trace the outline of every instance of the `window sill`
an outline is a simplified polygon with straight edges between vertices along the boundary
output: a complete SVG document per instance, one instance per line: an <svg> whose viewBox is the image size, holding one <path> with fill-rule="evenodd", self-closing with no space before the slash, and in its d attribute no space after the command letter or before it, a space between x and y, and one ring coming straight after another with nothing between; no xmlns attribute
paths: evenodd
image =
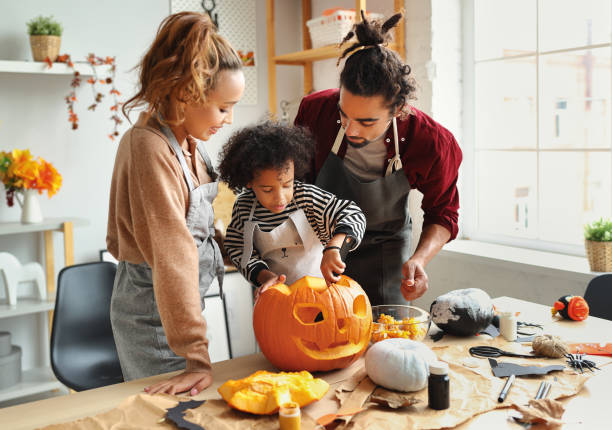
<svg viewBox="0 0 612 430"><path fill-rule="evenodd" d="M569 255L528 249L476 241L459 239L445 245L439 254L452 258L457 258L472 262L496 265L509 269L531 272L540 274L553 271L560 275L579 280L588 280L601 273L591 271L586 257L573 256Z"/></svg>

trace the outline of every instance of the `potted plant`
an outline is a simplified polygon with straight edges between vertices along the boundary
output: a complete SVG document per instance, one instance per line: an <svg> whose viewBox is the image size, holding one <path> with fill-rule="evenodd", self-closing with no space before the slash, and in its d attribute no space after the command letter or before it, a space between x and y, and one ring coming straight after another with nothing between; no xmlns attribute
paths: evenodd
<svg viewBox="0 0 612 430"><path fill-rule="evenodd" d="M43 16L38 16L27 23L28 32L30 36L30 42L34 61L45 61L46 57L53 63L58 56L60 49L61 37L63 30L62 25L58 22L54 20L52 16L45 17Z"/></svg>
<svg viewBox="0 0 612 430"><path fill-rule="evenodd" d="M597 272L612 272L612 220L601 218L600 219L584 226L585 243L586 251L591 270Z"/></svg>

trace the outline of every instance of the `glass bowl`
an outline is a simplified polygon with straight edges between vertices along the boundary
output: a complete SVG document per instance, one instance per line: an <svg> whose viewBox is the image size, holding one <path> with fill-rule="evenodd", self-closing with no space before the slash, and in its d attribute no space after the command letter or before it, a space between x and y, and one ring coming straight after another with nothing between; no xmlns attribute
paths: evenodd
<svg viewBox="0 0 612 430"><path fill-rule="evenodd" d="M423 340L427 335L431 322L431 318L430 313L418 307L406 305L378 305L372 307L373 326L372 343L389 338L405 338L417 341Z"/></svg>

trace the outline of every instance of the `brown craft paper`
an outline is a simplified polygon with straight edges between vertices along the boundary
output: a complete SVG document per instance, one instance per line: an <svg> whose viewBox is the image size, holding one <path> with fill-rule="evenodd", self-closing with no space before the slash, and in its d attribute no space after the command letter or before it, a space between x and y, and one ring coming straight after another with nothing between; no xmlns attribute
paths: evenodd
<svg viewBox="0 0 612 430"><path fill-rule="evenodd" d="M531 347L518 344L510 344L502 339L472 338L463 345L454 344L432 348L438 357L449 364L451 405L449 409L442 411L428 409L427 389L412 393L412 397L420 402L406 408L392 409L385 406L366 404L367 409L354 416L350 422L336 428L341 429L368 430L393 428L412 429L422 428L435 429L456 426L479 414L498 408L509 408L513 403L526 404L533 398L542 380L548 380L553 384L548 398L556 399L574 395L579 392L591 373L577 374L569 368L562 372L554 372L544 377L517 377L504 403L499 403L497 399L506 379L494 377L487 359L478 359L479 367L472 369L461 364L465 358L469 357L468 348L475 345L492 345L508 351L528 354ZM520 359L508 357L498 357L498 361L535 365L566 364L564 359ZM349 380L336 389L342 394L343 387L354 386L354 381ZM610 359L598 361L598 367L611 363ZM337 395L341 402L345 396Z"/></svg>
<svg viewBox="0 0 612 430"><path fill-rule="evenodd" d="M554 372L543 377L517 377L504 403L498 403L497 398L505 380L493 376L487 359L477 359L478 367L473 369L463 366L462 362L469 356L468 348L475 345L491 345L505 350L527 354L531 347L506 342L498 338L492 340L481 337L462 341L461 345L450 342L431 347L438 357L449 364L451 407L444 411L437 411L427 408L427 388L409 395L419 403L407 407L394 409L369 402L370 394L378 388L366 377L363 360L359 360L348 368L340 371L317 374L333 386L323 399L302 409L302 430L314 429L316 425L314 420L324 415L351 412L364 408L361 412L341 418L338 428L359 429L382 429L399 428L403 429L424 428L436 429L456 426L479 414L498 408L507 408L514 404L527 404L534 396L542 380L550 381L552 385L548 398L557 399L577 394L592 373L577 374L569 369L562 372ZM171 429L176 428L164 421L159 422L165 415L167 409L176 406L179 401L192 400L188 397L139 394L127 398L115 409L101 414L65 424L48 426L46 430L64 429L71 430L100 430L124 428L153 429ZM278 429L277 415L257 416L230 409L225 402L219 399L211 399L199 407L187 412L186 419L203 426L208 430L225 429ZM499 356L498 361L536 365L565 364L564 359L523 359ZM601 367L610 363L612 358L602 357L589 357Z"/></svg>
<svg viewBox="0 0 612 430"><path fill-rule="evenodd" d="M108 412L69 423L47 426L42 430L86 430L135 429L144 430L177 429L172 423L163 420L166 414L166 410L176 406L179 401L193 400L188 397L183 397L160 394L152 396L147 394L137 394L127 398L116 408ZM186 420L199 425L208 430L267 430L278 429L278 415L258 416L234 410L228 407L224 400L212 399L197 408L188 410L185 415ZM315 429L316 424L309 416L302 416L301 423L301 428L305 430Z"/></svg>

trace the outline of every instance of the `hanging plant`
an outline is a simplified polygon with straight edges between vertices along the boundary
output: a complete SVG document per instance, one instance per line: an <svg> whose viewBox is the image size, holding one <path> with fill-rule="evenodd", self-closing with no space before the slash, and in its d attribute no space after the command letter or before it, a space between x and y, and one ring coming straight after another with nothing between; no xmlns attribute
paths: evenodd
<svg viewBox="0 0 612 430"><path fill-rule="evenodd" d="M90 52L86 60L92 70L92 76L86 82L91 85L93 103L88 106L88 110L95 111L105 96L104 91L99 89L98 85L109 87L108 94L112 99L112 103L110 108L111 114L110 118L113 123L113 131L107 136L112 140L119 136L118 127L122 122L118 113L122 104L119 100L120 93L115 86L116 66L115 61L115 57L100 57ZM76 89L80 86L82 81L80 73L76 70L73 62L69 54L58 55L56 62L64 63L74 70L74 74L71 84L71 91L65 98L68 110L68 120L71 124L73 130L78 129L79 118L75 111L75 104L77 100ZM110 66L107 76L100 76L99 71L99 66ZM50 69L54 63L48 57L44 60Z"/></svg>

